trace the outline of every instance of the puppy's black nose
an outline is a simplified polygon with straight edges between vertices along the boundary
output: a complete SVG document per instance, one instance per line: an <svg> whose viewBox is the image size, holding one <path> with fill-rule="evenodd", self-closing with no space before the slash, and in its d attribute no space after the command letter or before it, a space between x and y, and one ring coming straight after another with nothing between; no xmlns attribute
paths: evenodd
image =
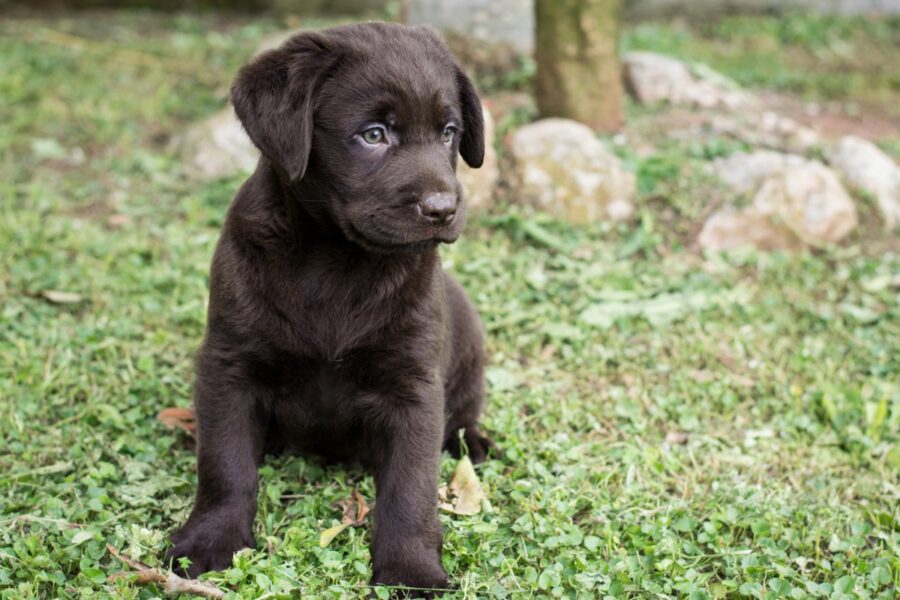
<svg viewBox="0 0 900 600"><path fill-rule="evenodd" d="M456 194L448 193L430 193L423 198L419 203L419 209L422 215L433 225L444 225L450 223L455 216L458 203L458 199Z"/></svg>

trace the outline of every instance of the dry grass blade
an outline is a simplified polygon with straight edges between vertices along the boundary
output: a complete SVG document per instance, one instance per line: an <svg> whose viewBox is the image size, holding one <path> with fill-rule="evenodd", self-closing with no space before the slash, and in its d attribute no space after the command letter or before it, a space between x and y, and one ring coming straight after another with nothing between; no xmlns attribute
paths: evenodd
<svg viewBox="0 0 900 600"><path fill-rule="evenodd" d="M141 562L124 555L111 545L107 543L107 549L110 554L133 569L135 573L114 574L120 576L136 574L136 583L147 584L153 583L161 585L167 594L190 594L202 596L208 598L224 598L224 592L210 583L180 577L171 572L164 573Z"/></svg>
<svg viewBox="0 0 900 600"><path fill-rule="evenodd" d="M321 532L319 543L320 548L324 548L328 546L334 538L351 525L348 523L341 523L341 524L331 527Z"/></svg>
<svg viewBox="0 0 900 600"><path fill-rule="evenodd" d="M46 300L54 304L75 304L81 302L83 298L80 294L61 290L44 290L39 293Z"/></svg>

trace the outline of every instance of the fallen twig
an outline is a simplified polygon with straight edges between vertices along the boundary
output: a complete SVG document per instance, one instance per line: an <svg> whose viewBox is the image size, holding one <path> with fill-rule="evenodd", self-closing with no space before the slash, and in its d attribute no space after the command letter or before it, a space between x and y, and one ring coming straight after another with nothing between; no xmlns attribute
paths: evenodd
<svg viewBox="0 0 900 600"><path fill-rule="evenodd" d="M147 584L151 583L160 584L167 594L178 594L182 593L199 595L208 598L224 598L224 592L210 583L191 579L185 579L169 571L164 573L145 564L122 554L111 544L107 544L107 549L110 554L133 569L136 573L121 572L114 574L113 578L136 575L136 582L140 584Z"/></svg>

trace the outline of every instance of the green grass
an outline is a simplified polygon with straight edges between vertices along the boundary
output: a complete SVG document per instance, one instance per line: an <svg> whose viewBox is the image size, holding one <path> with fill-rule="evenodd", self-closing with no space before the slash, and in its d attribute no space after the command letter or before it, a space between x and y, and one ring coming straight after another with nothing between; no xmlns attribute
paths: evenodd
<svg viewBox="0 0 900 600"><path fill-rule="evenodd" d="M472 220L464 239L443 253L483 314L489 335L489 406L485 420L504 456L477 468L492 509L472 517L445 516L445 565L460 587L459 597L613 597L896 598L900 584L900 313L897 300L900 257L884 247L885 233L860 233L842 248L795 256L746 252L704 259L682 247L713 187L700 172L704 161L726 150L713 146L664 147L648 160L625 156L640 176L639 216L632 225L573 227L518 209L500 209ZM194 488L194 457L187 438L154 420L161 407L190 405L193 354L203 333L208 265L224 213L240 178L200 186L189 181L166 148L165 136L218 107L233 73L260 37L280 23L124 14L73 20L0 23L0 301L0 598L153 598L162 591L110 576L126 568L106 552L107 542L152 565L159 565L167 533L186 518ZM208 577L236 597L361 598L369 577L368 528L350 528L322 550L318 534L341 517L334 505L358 486L371 501L373 484L366 474L293 457L269 459L262 470L256 551L240 553L230 570ZM48 289L78 293L81 302L53 305L40 295ZM445 456L442 478L448 481L454 462Z"/></svg>

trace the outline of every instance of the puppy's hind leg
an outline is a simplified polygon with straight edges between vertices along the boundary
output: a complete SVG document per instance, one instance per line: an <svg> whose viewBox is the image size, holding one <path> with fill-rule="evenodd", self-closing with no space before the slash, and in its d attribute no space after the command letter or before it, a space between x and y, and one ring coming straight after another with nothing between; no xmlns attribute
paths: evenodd
<svg viewBox="0 0 900 600"><path fill-rule="evenodd" d="M485 461L489 454L497 457L497 448L493 441L479 430L478 423L484 403L483 365L478 361L467 369L460 369L457 374L457 379L445 388L446 401L449 417L446 424L443 447L456 459L467 453L474 465ZM459 431L463 430L461 437Z"/></svg>
<svg viewBox="0 0 900 600"><path fill-rule="evenodd" d="M447 289L452 318L451 327L452 339L449 375L444 385L446 419L444 434L444 448L458 459L463 453L463 443L473 464L483 462L489 454L498 455L494 443L479 431L478 422L485 404L484 378L485 351L482 329L477 312L460 285L447 275ZM461 443L458 433L460 429L464 430Z"/></svg>
<svg viewBox="0 0 900 600"><path fill-rule="evenodd" d="M480 431L477 426L464 427L461 437L458 429L448 433L448 437L445 442L444 449L448 451L454 458L461 458L464 454L468 455L473 464L478 464L485 461L489 455L496 456L498 451L495 443ZM464 451L463 444L466 446Z"/></svg>

